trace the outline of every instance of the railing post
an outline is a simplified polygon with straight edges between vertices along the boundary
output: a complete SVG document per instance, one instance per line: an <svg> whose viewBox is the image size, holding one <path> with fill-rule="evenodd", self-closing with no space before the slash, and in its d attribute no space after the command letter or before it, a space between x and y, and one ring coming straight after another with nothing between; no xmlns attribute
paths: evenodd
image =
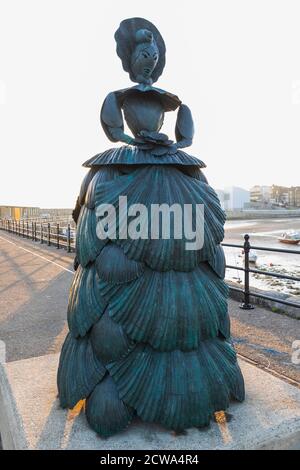
<svg viewBox="0 0 300 470"><path fill-rule="evenodd" d="M27 233L27 240L29 237L29 224L27 220L26 225L27 231L26 229Z"/></svg>
<svg viewBox="0 0 300 470"><path fill-rule="evenodd" d="M18 235L21 236L21 226L20 221L19 219L18 226Z"/></svg>
<svg viewBox="0 0 300 470"><path fill-rule="evenodd" d="M59 223L57 223L57 249L59 249L60 248L59 243Z"/></svg>
<svg viewBox="0 0 300 470"><path fill-rule="evenodd" d="M71 235L70 224L68 224L67 233L67 252L71 252Z"/></svg>
<svg viewBox="0 0 300 470"><path fill-rule="evenodd" d="M249 310L254 308L254 307L250 302L250 298L249 277L249 254L251 247L249 240L249 235L245 233L244 240L244 302L241 303L240 306L241 309Z"/></svg>
<svg viewBox="0 0 300 470"><path fill-rule="evenodd" d="M23 221L22 219L22 236L24 239L25 235L24 220Z"/></svg>
<svg viewBox="0 0 300 470"><path fill-rule="evenodd" d="M40 228L40 243L43 244L43 223L41 223Z"/></svg>
<svg viewBox="0 0 300 470"><path fill-rule="evenodd" d="M48 230L48 240L47 245L50 246L51 245L50 234L50 224L48 221L48 228L47 226Z"/></svg>
<svg viewBox="0 0 300 470"><path fill-rule="evenodd" d="M31 240L34 241L34 224L32 221L31 226Z"/></svg>
<svg viewBox="0 0 300 470"><path fill-rule="evenodd" d="M34 222L34 241L37 241L37 224L38 223Z"/></svg>

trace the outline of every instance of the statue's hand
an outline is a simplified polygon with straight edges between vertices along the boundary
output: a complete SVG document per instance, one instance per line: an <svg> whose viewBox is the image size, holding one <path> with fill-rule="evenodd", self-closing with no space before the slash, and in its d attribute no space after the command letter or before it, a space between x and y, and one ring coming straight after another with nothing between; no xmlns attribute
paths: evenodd
<svg viewBox="0 0 300 470"><path fill-rule="evenodd" d="M139 148L145 150L150 150L152 154L156 156L160 156L168 154L172 154L176 153L177 149L177 144L170 140L167 135L159 132L153 131L142 130L134 140L133 138L130 144L135 145Z"/></svg>
<svg viewBox="0 0 300 470"><path fill-rule="evenodd" d="M153 145L153 144L150 143L145 141L144 139L137 137L138 138L134 138L130 141L130 145L134 145L141 149L147 150L152 149Z"/></svg>
<svg viewBox="0 0 300 470"><path fill-rule="evenodd" d="M139 137L143 139L144 141L158 145L169 145L173 143L173 141L169 139L167 135L166 134L155 131L140 130Z"/></svg>
<svg viewBox="0 0 300 470"><path fill-rule="evenodd" d="M156 146L151 150L151 154L152 154L155 156L171 155L175 153L176 153L178 148L176 143L173 143L167 146L160 145L162 146Z"/></svg>

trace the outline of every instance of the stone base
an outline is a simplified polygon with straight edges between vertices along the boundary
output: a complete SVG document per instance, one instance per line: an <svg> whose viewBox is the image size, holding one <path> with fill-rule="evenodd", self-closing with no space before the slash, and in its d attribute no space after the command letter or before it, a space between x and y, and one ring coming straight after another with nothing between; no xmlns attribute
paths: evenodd
<svg viewBox="0 0 300 470"><path fill-rule="evenodd" d="M243 404L233 403L228 411L234 416L230 422L221 424L213 423L208 430L189 429L185 435L175 436L155 424L145 424L137 419L126 431L107 439L101 439L89 427L80 406L71 411L61 410L58 404L56 385L56 375L58 360L57 354L43 356L0 365L0 428L3 449L65 449L130 450L134 449L155 450L248 449L300 449L300 390L265 372L243 361L240 361L246 384L246 400Z"/></svg>

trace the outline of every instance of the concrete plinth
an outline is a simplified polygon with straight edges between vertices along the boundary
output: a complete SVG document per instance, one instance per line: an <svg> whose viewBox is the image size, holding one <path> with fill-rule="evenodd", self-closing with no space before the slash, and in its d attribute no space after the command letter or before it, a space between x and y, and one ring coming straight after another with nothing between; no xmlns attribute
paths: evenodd
<svg viewBox="0 0 300 470"><path fill-rule="evenodd" d="M234 417L229 423L220 424L212 423L210 429L203 431L192 429L188 430L186 435L175 436L156 425L149 425L136 420L127 431L107 439L101 439L88 426L84 413L79 410L66 411L59 408L56 387L56 375L58 360L57 354L43 356L0 365L0 428L3 449L94 449L98 450L165 449L195 450L206 449L300 449L300 390L265 372L243 361L240 362L246 385L246 401L242 404L232 404L229 411Z"/></svg>

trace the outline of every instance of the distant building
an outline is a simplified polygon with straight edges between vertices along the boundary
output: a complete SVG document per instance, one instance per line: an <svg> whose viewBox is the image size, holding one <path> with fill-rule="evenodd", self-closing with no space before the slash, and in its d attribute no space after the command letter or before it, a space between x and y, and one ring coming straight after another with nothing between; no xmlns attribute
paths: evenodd
<svg viewBox="0 0 300 470"><path fill-rule="evenodd" d="M254 185L250 190L250 201L251 203L255 203L257 205L262 204L260 205L269 204L271 199L272 187L270 186L266 186Z"/></svg>
<svg viewBox="0 0 300 470"><path fill-rule="evenodd" d="M297 187L292 187L288 189L288 205L292 207L300 207L300 186L295 186Z"/></svg>
<svg viewBox="0 0 300 470"><path fill-rule="evenodd" d="M38 207L14 206L0 206L0 219L12 219L16 220L37 219L41 218L44 219L56 219L60 218L71 219L72 213L72 209L41 209Z"/></svg>
<svg viewBox="0 0 300 470"><path fill-rule="evenodd" d="M221 205L223 209L229 211L238 210L242 210L246 204L248 204L250 200L250 193L249 191L239 187L231 186L232 187L227 187L222 190L217 190L217 193L220 200Z"/></svg>
<svg viewBox="0 0 300 470"><path fill-rule="evenodd" d="M42 208L44 209L40 209L41 215L44 218L58 218L63 217L67 218L72 216L72 213L73 209L67 208L57 208L59 209L51 208Z"/></svg>
<svg viewBox="0 0 300 470"><path fill-rule="evenodd" d="M289 188L284 186L272 185L271 190L271 199L270 199L273 204L281 206L288 206L289 204Z"/></svg>
<svg viewBox="0 0 300 470"><path fill-rule="evenodd" d="M255 185L250 190L250 207L255 208L266 208L268 205L270 208L283 207L300 207L300 186L292 187L288 187L276 185L268 186L263 186Z"/></svg>
<svg viewBox="0 0 300 470"><path fill-rule="evenodd" d="M12 219L17 220L31 218L35 218L39 217L40 213L40 208L36 207L16 206L0 206L0 218L3 219Z"/></svg>

